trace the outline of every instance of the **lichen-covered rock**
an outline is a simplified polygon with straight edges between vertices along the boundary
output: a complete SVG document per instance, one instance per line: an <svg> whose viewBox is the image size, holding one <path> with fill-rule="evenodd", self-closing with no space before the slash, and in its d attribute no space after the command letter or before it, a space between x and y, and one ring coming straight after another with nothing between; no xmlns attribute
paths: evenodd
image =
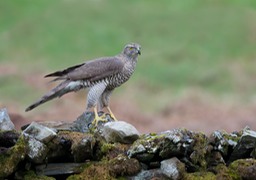
<svg viewBox="0 0 256 180"><path fill-rule="evenodd" d="M132 143L139 138L139 133L135 127L130 124L123 121L117 121L115 122L109 122L104 125L102 129L102 135L106 140L108 142L117 142L130 144Z"/></svg>
<svg viewBox="0 0 256 180"><path fill-rule="evenodd" d="M126 179L131 180L147 180L149 179L152 180L150 179L155 180L168 180L171 178L166 177L162 172L160 169L151 169L149 170L142 170L141 172L134 176L126 177Z"/></svg>
<svg viewBox="0 0 256 180"><path fill-rule="evenodd" d="M17 166L25 157L26 149L25 142L23 137L20 137L16 144L3 153L0 153L0 179L4 179L10 175L16 170Z"/></svg>
<svg viewBox="0 0 256 180"><path fill-rule="evenodd" d="M256 145L256 132L251 130L247 128L245 128L242 133L242 135L234 149L229 158L228 163L230 163L238 159L241 159L253 157L253 150L255 149Z"/></svg>
<svg viewBox="0 0 256 180"><path fill-rule="evenodd" d="M133 157L137 159L142 162L150 162L155 156L159 156L159 154L158 154L161 147L160 146L161 142L164 140L165 136L165 135L160 134L155 134L151 133L153 134L145 134L141 136L140 137L139 139L134 142L127 152L127 153L129 157Z"/></svg>
<svg viewBox="0 0 256 180"><path fill-rule="evenodd" d="M205 159L207 152L207 145L208 139L205 135L201 133L197 133L183 129L175 129L173 130L167 131L156 134L151 134L143 135L136 141L133 144L128 151L129 157L133 157L139 160L139 161L147 163L155 159L158 161L174 157L183 157L182 159L189 164L188 168L195 169L206 168L207 163Z"/></svg>
<svg viewBox="0 0 256 180"><path fill-rule="evenodd" d="M200 139L193 139L195 133L191 131L184 129L174 129L172 130L166 131L161 133L163 136L164 134L164 141L161 142L161 149L159 153L160 156L164 159L166 159L175 156L186 156L190 155L193 151L193 145L195 142L199 142L202 140Z"/></svg>
<svg viewBox="0 0 256 180"><path fill-rule="evenodd" d="M185 169L185 165L181 162L175 157L173 158L161 161L161 167L160 167L164 175L171 179L176 180L182 179L184 177Z"/></svg>
<svg viewBox="0 0 256 180"><path fill-rule="evenodd" d="M5 108L1 109L0 110L0 131L11 131L15 129L15 127L13 123L10 119L9 114L8 116L7 109Z"/></svg>
<svg viewBox="0 0 256 180"><path fill-rule="evenodd" d="M56 136L56 132L54 130L40 124L35 122L32 122L23 132L23 133L25 136L29 136L34 138L39 141L45 143L47 143Z"/></svg>
<svg viewBox="0 0 256 180"><path fill-rule="evenodd" d="M46 161L47 154L49 150L47 146L43 143L39 141L32 137L27 136L26 138L25 136L27 147L27 155L31 162L38 164L43 163L47 162Z"/></svg>
<svg viewBox="0 0 256 180"><path fill-rule="evenodd" d="M209 139L209 143L212 147L213 145L213 150L221 152L222 155L224 159L226 159L228 158L228 154L233 150L239 140L241 135L238 133L232 133L228 134L227 132L218 130L219 131L215 131L210 135Z"/></svg>

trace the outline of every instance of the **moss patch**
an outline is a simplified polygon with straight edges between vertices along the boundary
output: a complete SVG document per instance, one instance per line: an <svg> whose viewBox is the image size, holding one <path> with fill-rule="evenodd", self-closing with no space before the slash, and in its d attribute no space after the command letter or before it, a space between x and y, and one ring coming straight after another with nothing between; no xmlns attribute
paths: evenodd
<svg viewBox="0 0 256 180"><path fill-rule="evenodd" d="M128 148L129 150L130 145L125 144L115 143L114 145L113 143L113 147L106 153L106 158L108 159L112 159L118 156L119 155L126 155L127 153Z"/></svg>
<svg viewBox="0 0 256 180"><path fill-rule="evenodd" d="M193 135L194 142L193 145L193 151L191 155L190 156L192 163L199 166L201 170L202 169L206 169L207 164L206 161L206 155L207 151L206 147L207 147L208 138L202 133L197 133Z"/></svg>
<svg viewBox="0 0 256 180"><path fill-rule="evenodd" d="M131 158L131 159L126 156L122 155L120 155L118 156L109 162L110 166L110 174L114 176L114 177L118 176L131 175L137 174L141 169L139 161L137 159Z"/></svg>
<svg viewBox="0 0 256 180"><path fill-rule="evenodd" d="M111 180L115 178L114 177L110 175L109 168L106 164L102 163L96 163L98 164L93 164L86 168L85 169L83 172L78 175L72 175L67 178L67 180L86 180L90 179L94 180L101 179Z"/></svg>
<svg viewBox="0 0 256 180"><path fill-rule="evenodd" d="M103 161L96 163L92 163L87 165L82 173L68 177L68 180L75 180L80 179L78 180L89 179L105 179L110 180L114 179L119 176L123 176L134 175L138 173L141 169L140 164L138 160L131 158L130 160L127 156L121 155L120 155L115 158L109 161Z"/></svg>
<svg viewBox="0 0 256 180"><path fill-rule="evenodd" d="M21 136L18 140L16 144L14 146L9 149L4 153L0 155L0 178L6 177L13 173L17 166L19 162L23 160L25 157L25 153L26 151L24 138Z"/></svg>
<svg viewBox="0 0 256 180"><path fill-rule="evenodd" d="M232 172L230 172L226 165L222 164L218 164L220 165L216 166L215 170L216 172L216 179L220 179L221 180L221 179L230 180L237 179L235 175L232 174Z"/></svg>
<svg viewBox="0 0 256 180"><path fill-rule="evenodd" d="M240 159L235 161L229 165L229 171L231 176L235 179L254 179L256 176L256 160L254 159Z"/></svg>
<svg viewBox="0 0 256 180"><path fill-rule="evenodd" d="M49 177L41 175L39 176L34 173L36 172L31 171L27 171L29 172L26 172L24 176L24 180L36 180L34 179L39 180L55 180L55 178L51 177Z"/></svg>
<svg viewBox="0 0 256 180"><path fill-rule="evenodd" d="M189 173L185 174L184 180L216 180L216 175L211 172L196 172L194 173Z"/></svg>

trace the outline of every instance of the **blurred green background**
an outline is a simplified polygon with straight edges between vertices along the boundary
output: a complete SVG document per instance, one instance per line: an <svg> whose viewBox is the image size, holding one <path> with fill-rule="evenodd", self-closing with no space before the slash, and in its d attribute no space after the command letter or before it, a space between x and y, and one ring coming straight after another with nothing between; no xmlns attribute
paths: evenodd
<svg viewBox="0 0 256 180"><path fill-rule="evenodd" d="M46 92L45 84L40 77L50 72L68 67L96 57L115 55L120 52L125 44L129 42L139 42L142 47L142 54L139 59L138 65L133 77L125 86L117 89L116 98L126 98L136 104L144 112L157 112L182 96L189 90L205 93L217 99L245 103L255 101L256 76L255 66L256 48L256 1L252 0L163 0L159 1L151 0L90 0L86 1L80 0L0 0L0 104L10 106L15 103L18 111L23 113L23 109L34 100Z"/></svg>

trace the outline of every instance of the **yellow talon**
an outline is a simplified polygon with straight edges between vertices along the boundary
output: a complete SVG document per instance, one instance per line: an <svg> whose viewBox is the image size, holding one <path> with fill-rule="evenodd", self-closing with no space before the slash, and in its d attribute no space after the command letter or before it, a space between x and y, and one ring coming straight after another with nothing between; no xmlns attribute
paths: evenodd
<svg viewBox="0 0 256 180"><path fill-rule="evenodd" d="M118 121L115 117L111 110L109 106L107 106L107 108L109 112L111 117L116 121Z"/></svg>
<svg viewBox="0 0 256 180"><path fill-rule="evenodd" d="M98 126L98 122L101 122L99 121L103 122L107 122L107 120L100 117L99 116L97 112L97 108L95 106L94 111L95 117L93 121L92 120L92 125L97 126Z"/></svg>

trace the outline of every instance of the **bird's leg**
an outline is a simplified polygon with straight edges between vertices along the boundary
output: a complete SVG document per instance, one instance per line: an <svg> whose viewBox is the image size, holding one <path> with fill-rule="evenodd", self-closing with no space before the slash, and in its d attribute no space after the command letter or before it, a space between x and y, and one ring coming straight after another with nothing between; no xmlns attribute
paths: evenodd
<svg viewBox="0 0 256 180"><path fill-rule="evenodd" d="M92 121L92 125L93 125L97 126L99 121L103 121L102 122L107 121L104 118L100 117L99 116L97 110L97 103L99 100L99 99L106 88L106 83L102 82L98 83L91 87L88 93L87 98L87 109L94 107L93 108L95 116L94 120Z"/></svg>
<svg viewBox="0 0 256 180"><path fill-rule="evenodd" d="M115 117L111 110L109 106L106 107L109 112L111 117L116 121L118 121Z"/></svg>
<svg viewBox="0 0 256 180"><path fill-rule="evenodd" d="M95 126L98 126L98 122L102 121L100 122L106 122L107 120L100 117L99 116L97 111L97 107L96 106L93 108L95 116L93 122L92 120L92 124Z"/></svg>

